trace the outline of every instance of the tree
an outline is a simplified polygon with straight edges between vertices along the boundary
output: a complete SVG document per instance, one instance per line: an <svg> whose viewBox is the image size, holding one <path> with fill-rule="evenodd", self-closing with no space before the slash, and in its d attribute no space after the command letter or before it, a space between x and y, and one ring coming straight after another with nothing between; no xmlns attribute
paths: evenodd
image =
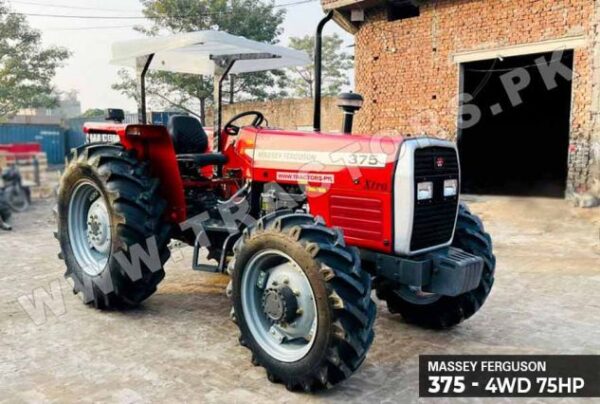
<svg viewBox="0 0 600 404"><path fill-rule="evenodd" d="M0 118L8 117L17 113L22 108L48 108L56 106L58 102L58 94L51 82L55 75L56 71L69 56L69 52L65 48L54 47L42 48L40 32L31 28L28 24L24 16L13 12L7 7L4 1L0 0Z"/></svg>
<svg viewBox="0 0 600 404"><path fill-rule="evenodd" d="M336 95L340 93L343 86L350 84L348 77L348 72L353 66L352 56L342 50L343 41L337 33L332 35L323 37L322 48L323 90L323 95ZM313 97L314 93L314 64L298 67L291 69L290 85L296 96L303 97ZM291 37L289 47L307 52L312 60L314 60L314 36L309 35L302 37Z"/></svg>
<svg viewBox="0 0 600 404"><path fill-rule="evenodd" d="M145 15L153 20L153 26L147 29L137 28L142 32L151 36L167 33L177 33L218 28L219 30L262 42L274 44L282 31L281 27L286 13L282 10L276 10L273 4L266 4L259 0L142 0ZM168 98L176 104L195 102L199 104L201 117L205 117L205 108L212 101L213 89L212 79L193 75L164 72L152 72L148 77L149 94L156 93L160 87L160 94L169 94ZM279 85L283 77L283 72L263 72L240 75L224 86L224 93L231 92L225 99L242 98L265 99L282 95ZM120 81L112 87L129 96L138 96L134 81L129 73L120 73Z"/></svg>
<svg viewBox="0 0 600 404"><path fill-rule="evenodd" d="M81 116L81 117L86 118L90 118L103 117L105 114L105 110L97 108L92 108L94 109L89 109L84 112Z"/></svg>

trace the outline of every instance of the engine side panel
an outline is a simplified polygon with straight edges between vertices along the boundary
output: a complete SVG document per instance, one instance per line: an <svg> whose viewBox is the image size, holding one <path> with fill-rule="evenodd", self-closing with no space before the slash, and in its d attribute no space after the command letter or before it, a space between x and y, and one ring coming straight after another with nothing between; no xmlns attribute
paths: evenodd
<svg viewBox="0 0 600 404"><path fill-rule="evenodd" d="M378 137L357 135L351 136L339 134L317 134L309 132L294 132L267 130L258 130L255 147L246 147L243 152L251 159L253 167L252 180L260 182L274 182L282 184L299 184L305 187L311 214L322 216L328 225L342 228L347 242L352 245L384 252L391 252L393 248L393 174L403 137Z"/></svg>

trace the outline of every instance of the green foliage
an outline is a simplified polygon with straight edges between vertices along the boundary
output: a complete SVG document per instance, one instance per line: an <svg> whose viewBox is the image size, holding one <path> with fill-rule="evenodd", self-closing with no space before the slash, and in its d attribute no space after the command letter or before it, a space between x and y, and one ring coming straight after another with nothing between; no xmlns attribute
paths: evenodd
<svg viewBox="0 0 600 404"><path fill-rule="evenodd" d="M55 75L56 71L69 56L69 52L65 49L56 47L42 48L41 41L41 34L29 26L24 16L12 13L3 0L0 0L0 118L13 115L24 108L52 107L57 105L58 96L51 82Z"/></svg>
<svg viewBox="0 0 600 404"><path fill-rule="evenodd" d="M323 37L322 58L323 96L336 95L340 93L344 85L349 85L348 72L353 66L352 56L342 50L343 40L336 34L332 35ZM314 64L291 69L290 85L296 96L303 97L312 97L314 86ZM303 37L296 37L290 38L290 47L307 52L312 60L314 60L314 36L307 35Z"/></svg>
<svg viewBox="0 0 600 404"><path fill-rule="evenodd" d="M103 117L105 114L105 110L97 108L92 108L94 109L89 109L84 112L81 116L81 117L86 118L90 118Z"/></svg>
<svg viewBox="0 0 600 404"><path fill-rule="evenodd" d="M276 43L280 34L285 12L259 0L142 0L145 15L153 18L154 24L150 29L137 28L142 32L152 36L217 28L228 33L271 44ZM155 93L168 94L169 99L180 104L192 101L199 102L201 106L201 115L204 116L204 105L212 100L213 88L212 79L199 76L165 72L152 72L148 78L149 94ZM265 99L278 96L282 94L277 88L283 77L282 72L262 72L236 76L232 86L228 82L224 87L225 99L229 99L226 93L233 86L233 93L237 99ZM112 87L128 96L137 96L135 81L130 75L120 72L120 81Z"/></svg>

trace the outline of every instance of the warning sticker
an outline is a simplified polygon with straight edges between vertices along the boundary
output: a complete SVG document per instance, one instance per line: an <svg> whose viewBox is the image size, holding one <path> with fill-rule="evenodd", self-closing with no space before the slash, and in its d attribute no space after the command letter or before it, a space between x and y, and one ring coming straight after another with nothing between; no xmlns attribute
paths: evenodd
<svg viewBox="0 0 600 404"><path fill-rule="evenodd" d="M332 184L335 182L335 178L333 174L308 173L290 172L278 172L276 177L278 181L293 181L302 184L311 183Z"/></svg>

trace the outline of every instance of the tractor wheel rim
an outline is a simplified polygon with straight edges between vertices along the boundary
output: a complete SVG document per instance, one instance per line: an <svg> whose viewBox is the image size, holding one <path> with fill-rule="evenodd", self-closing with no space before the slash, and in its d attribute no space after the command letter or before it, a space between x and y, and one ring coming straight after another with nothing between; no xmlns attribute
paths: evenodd
<svg viewBox="0 0 600 404"><path fill-rule="evenodd" d="M438 294L424 292L418 288L403 285L399 288L394 291L395 294L404 300L410 303L417 305L428 305L437 302L442 296Z"/></svg>
<svg viewBox="0 0 600 404"><path fill-rule="evenodd" d="M254 339L267 354L281 362L295 362L305 357L313 346L317 333L318 315L314 293L306 275L298 263L288 255L278 250L268 249L255 254L245 267L241 282L241 300L244 319Z"/></svg>
<svg viewBox="0 0 600 404"><path fill-rule="evenodd" d="M69 203L68 232L74 257L78 264L87 275L94 276L99 275L107 265L110 255L112 236L112 230L110 218L105 200L96 185L89 181L82 181L76 186Z"/></svg>

